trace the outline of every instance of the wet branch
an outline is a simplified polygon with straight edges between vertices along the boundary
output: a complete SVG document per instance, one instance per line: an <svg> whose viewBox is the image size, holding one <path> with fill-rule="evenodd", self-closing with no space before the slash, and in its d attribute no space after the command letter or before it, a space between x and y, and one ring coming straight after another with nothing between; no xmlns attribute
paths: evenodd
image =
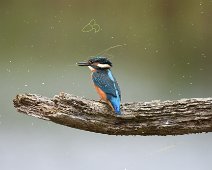
<svg viewBox="0 0 212 170"><path fill-rule="evenodd" d="M64 93L60 93L52 98L45 97L34 94L20 94L13 100L14 106L17 110L19 112L42 119L51 121L62 125L93 132L114 135L140 135L144 136L149 135L179 135L206 132L212 132L212 98L200 98L184 99L173 101L161 101L143 102L123 103L121 107L123 115L121 116L117 116L113 113L108 105L100 102L79 97Z"/></svg>

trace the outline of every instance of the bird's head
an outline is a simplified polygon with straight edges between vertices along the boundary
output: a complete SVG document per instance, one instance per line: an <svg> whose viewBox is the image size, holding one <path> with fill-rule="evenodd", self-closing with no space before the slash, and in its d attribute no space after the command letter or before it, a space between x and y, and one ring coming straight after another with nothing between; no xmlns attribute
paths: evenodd
<svg viewBox="0 0 212 170"><path fill-rule="evenodd" d="M80 62L76 64L79 66L88 66L92 72L93 71L97 70L110 69L112 67L112 63L105 57L98 56L90 59L86 62Z"/></svg>

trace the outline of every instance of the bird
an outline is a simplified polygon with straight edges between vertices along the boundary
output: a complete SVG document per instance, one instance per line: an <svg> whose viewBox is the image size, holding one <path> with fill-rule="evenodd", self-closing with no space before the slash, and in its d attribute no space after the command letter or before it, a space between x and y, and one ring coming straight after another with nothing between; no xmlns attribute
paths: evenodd
<svg viewBox="0 0 212 170"><path fill-rule="evenodd" d="M103 101L107 103L112 109L115 113L116 115L120 115L122 114L120 108L121 97L121 93L120 88L116 80L111 71L112 63L110 60L105 57L101 56L96 56L92 58L85 62L78 62L77 65L80 66L88 66L88 67L91 71L91 75L94 86L96 90L100 97L100 101Z"/></svg>

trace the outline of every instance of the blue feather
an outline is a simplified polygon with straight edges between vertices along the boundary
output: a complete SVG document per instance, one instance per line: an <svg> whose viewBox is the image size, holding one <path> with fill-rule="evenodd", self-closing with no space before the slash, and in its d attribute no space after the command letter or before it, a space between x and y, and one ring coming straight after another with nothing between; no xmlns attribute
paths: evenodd
<svg viewBox="0 0 212 170"><path fill-rule="evenodd" d="M116 114L121 114L120 109L121 96L120 89L116 80L113 76L111 71L109 69L107 70L99 70L93 73L92 76L93 81L95 85L99 87L100 89L106 93L107 98L110 102L113 107Z"/></svg>
<svg viewBox="0 0 212 170"><path fill-rule="evenodd" d="M108 98L108 99L112 105L116 114L121 114L120 107L120 99L121 98L112 96Z"/></svg>

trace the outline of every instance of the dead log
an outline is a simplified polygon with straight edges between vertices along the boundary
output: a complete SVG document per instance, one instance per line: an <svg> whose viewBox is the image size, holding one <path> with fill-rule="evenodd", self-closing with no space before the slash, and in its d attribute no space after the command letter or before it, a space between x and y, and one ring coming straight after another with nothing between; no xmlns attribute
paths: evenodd
<svg viewBox="0 0 212 170"><path fill-rule="evenodd" d="M48 98L34 94L20 94L13 100L14 106L17 110L19 112L42 119L51 121L62 125L93 132L112 135L140 135L144 136L149 135L157 135L161 136L168 135L178 135L207 132L212 132L212 98L198 98L184 99L173 101L162 101L140 102L124 103L120 106L123 114L119 116L114 114L114 113L107 104L96 101L83 98L65 93L61 93L52 98Z"/></svg>

